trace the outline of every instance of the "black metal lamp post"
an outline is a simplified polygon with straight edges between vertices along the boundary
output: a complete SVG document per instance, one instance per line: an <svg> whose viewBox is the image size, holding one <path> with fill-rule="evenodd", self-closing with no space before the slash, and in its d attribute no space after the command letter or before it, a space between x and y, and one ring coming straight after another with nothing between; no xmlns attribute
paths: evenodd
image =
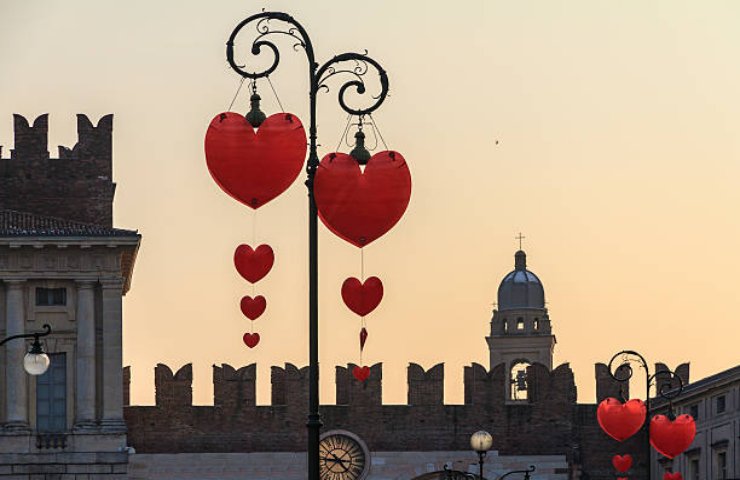
<svg viewBox="0 0 740 480"><path fill-rule="evenodd" d="M8 342L16 339L33 338L34 340L29 351L24 358L24 368L28 374L36 376L41 375L48 369L50 362L48 355L44 352L41 344L39 338L51 334L51 328L47 323L43 327L46 332L39 332L27 334L21 334L8 337L0 341L0 347Z"/></svg>
<svg viewBox="0 0 740 480"><path fill-rule="evenodd" d="M319 164L317 149L316 101L320 89L330 90L325 82L333 76L342 74L351 77L343 82L338 91L338 102L341 108L350 115L361 116L371 114L382 104L388 94L388 78L386 72L376 61L364 54L344 53L336 56L321 65L316 62L311 41L304 28L292 16L279 12L263 12L248 17L236 26L227 42L227 60L232 69L244 78L254 80L267 77L276 70L280 60L280 51L271 39L278 35L290 37L296 42L293 46L294 50L303 49L308 61L309 99L309 155L306 169L309 206L309 409L307 425L308 431L308 480L319 480L319 449L321 422L319 411L318 317L318 222L317 209L314 197L314 177ZM253 56L258 56L267 49L273 60L269 66L259 71L249 71L234 59L234 42L238 33L249 24L256 26L256 37L252 43L250 51ZM380 91L375 95L368 95L372 103L364 108L353 108L349 106L345 97L348 91L361 96L367 93L364 77L372 67L379 77ZM259 123L260 114L250 112L250 117ZM273 28L271 21L279 22L281 28ZM254 92L252 98L254 111L255 102L259 100Z"/></svg>
<svg viewBox="0 0 740 480"><path fill-rule="evenodd" d="M644 357L636 351L624 350L615 354L608 363L608 371L612 378L621 383L627 383L633 375L632 363L636 364L644 370L646 378L645 387L645 405L647 414L643 427L645 431L646 479L651 480L651 448L649 431L650 419L650 390L657 378L661 376L666 377L670 380L657 389L657 394L670 402L674 398L681 394L683 387L683 380L672 370L665 370L657 371L651 374L648 364ZM614 368L616 359L621 359L620 364ZM672 407L669 411L669 417L673 416ZM623 402L628 399L622 398Z"/></svg>
<svg viewBox="0 0 740 480"><path fill-rule="evenodd" d="M483 480L483 470L484 460L493 443L493 437L487 431L481 430L471 435L470 442L471 448L478 454L479 464L479 477Z"/></svg>

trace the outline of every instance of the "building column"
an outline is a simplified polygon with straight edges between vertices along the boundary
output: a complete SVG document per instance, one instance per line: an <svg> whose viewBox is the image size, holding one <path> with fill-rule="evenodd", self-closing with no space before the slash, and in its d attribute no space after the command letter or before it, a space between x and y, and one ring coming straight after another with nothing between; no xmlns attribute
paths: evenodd
<svg viewBox="0 0 740 480"><path fill-rule="evenodd" d="M102 387L103 397L103 406L101 426L110 431L125 431L125 424L123 418L123 398L122 385L123 379L122 366L122 292L123 280L119 278L101 280L102 287L103 343L102 353L103 359L103 383Z"/></svg>
<svg viewBox="0 0 740 480"><path fill-rule="evenodd" d="M6 372L6 406L7 410L6 427L14 429L28 429L28 375L25 371L23 364L24 357L26 353L26 342L20 339L16 339L5 344L6 356L5 366ZM24 280L5 280L6 288L6 336L25 334L24 295Z"/></svg>
<svg viewBox="0 0 740 480"><path fill-rule="evenodd" d="M95 422L96 379L95 360L95 311L94 292L95 282L89 280L77 281L77 310L76 314L77 326L76 373L75 428L88 428L94 426Z"/></svg>

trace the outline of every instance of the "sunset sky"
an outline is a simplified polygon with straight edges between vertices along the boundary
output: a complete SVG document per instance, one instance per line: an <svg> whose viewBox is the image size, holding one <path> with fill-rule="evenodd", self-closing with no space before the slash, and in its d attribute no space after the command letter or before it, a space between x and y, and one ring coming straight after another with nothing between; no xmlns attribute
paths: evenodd
<svg viewBox="0 0 740 480"><path fill-rule="evenodd" d="M124 364L132 366L132 404L154 402L153 368L160 361L175 369L193 361L195 403L212 404L211 364L258 365L258 404L268 404L270 365L307 364L307 201L302 179L255 215L219 190L206 169L202 140L211 117L227 109L241 80L226 64L225 41L239 21L264 8L289 12L308 30L319 62L346 51L367 51L389 71L391 95L374 116L389 147L402 153L411 169L414 190L405 216L392 231L365 249L365 273L382 278L387 296L369 317L365 364L383 363L385 403L406 403L406 366L413 361L426 368L445 361L446 403L463 403L462 368L474 361L488 366L486 336L499 282L513 267L517 233L522 231L530 269L542 279L556 340L555 365L569 362L575 371L579 402L594 401L594 362L605 362L620 349L631 348L672 367L689 360L694 380L740 364L738 314L740 247L740 3L731 1L466 1L324 0L298 1L5 0L0 3L0 142L6 159L13 145L12 114L50 114L49 151L76 143L75 113L85 113L96 123L103 114L114 113L115 225L143 234L132 287L124 302ZM359 361L359 320L341 302L340 287L345 278L359 275L359 250L320 227L320 347L322 403L334 403L334 366ZM250 240L255 220L258 242L271 244L277 255L274 269L254 290L268 299L267 312L254 324L263 341L252 351L241 342L249 323L239 311L239 299L252 291L232 267L234 247ZM284 41L280 66L271 78L284 107L308 124L306 57ZM347 118L336 103L337 82L329 94L321 93L318 110L320 156L336 149ZM268 83L258 83L266 114L280 111ZM232 110L248 111L248 91L243 88Z"/></svg>

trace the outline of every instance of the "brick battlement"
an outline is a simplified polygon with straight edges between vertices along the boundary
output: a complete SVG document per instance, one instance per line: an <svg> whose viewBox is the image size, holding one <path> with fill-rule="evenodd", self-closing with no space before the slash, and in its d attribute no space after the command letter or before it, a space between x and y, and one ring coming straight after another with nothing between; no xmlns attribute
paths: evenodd
<svg viewBox="0 0 740 480"><path fill-rule="evenodd" d="M58 158L51 158L48 148L48 114L39 115L31 125L25 117L15 114L14 119L15 146L10 152L10 158L3 158L3 151L0 145L0 210L13 210L103 226L112 227L112 204L116 185L112 180L112 131L113 115L105 115L98 122L97 126L93 125L86 115L77 114L78 142L71 148L58 146Z"/></svg>

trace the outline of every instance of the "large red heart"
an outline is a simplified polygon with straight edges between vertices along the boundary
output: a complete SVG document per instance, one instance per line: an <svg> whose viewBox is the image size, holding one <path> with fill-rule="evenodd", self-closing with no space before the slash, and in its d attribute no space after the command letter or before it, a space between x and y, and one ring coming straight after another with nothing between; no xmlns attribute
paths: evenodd
<svg viewBox="0 0 740 480"><path fill-rule="evenodd" d="M259 295L254 298L250 296L245 296L241 299L240 306L242 312L248 319L255 320L260 317L266 308L266 299L261 295Z"/></svg>
<svg viewBox="0 0 740 480"><path fill-rule="evenodd" d="M260 339L260 335L257 333L245 333L243 337L244 342L249 348L253 348L259 343Z"/></svg>
<svg viewBox="0 0 740 480"><path fill-rule="evenodd" d="M365 167L363 172L355 159L349 155L341 153L331 153L323 158L315 175L314 194L319 215L323 222L333 233L356 246L364 247L387 232L400 220L408 205L411 192L411 176L407 165L400 153L391 151L381 151L372 156Z"/></svg>
<svg viewBox="0 0 740 480"><path fill-rule="evenodd" d="M359 279L352 277L346 279L342 284L341 293L343 299L348 308L358 315L365 316L374 310L379 304L383 296L383 286L380 279L373 276L361 283Z"/></svg>
<svg viewBox="0 0 740 480"><path fill-rule="evenodd" d="M613 438L621 442L638 432L644 424L646 415L646 408L643 402L638 399L632 399L623 404L618 400L614 398L607 398L599 404L597 411L597 420L603 431Z"/></svg>
<svg viewBox="0 0 740 480"><path fill-rule="evenodd" d="M254 251L250 245L242 244L236 248L234 255L234 263L237 270L242 277L251 283L255 283L265 277L272 267L274 262L274 254L272 249L269 245L263 244L258 246Z"/></svg>
<svg viewBox="0 0 740 480"><path fill-rule="evenodd" d="M370 368L367 366L355 366L353 369L353 375L358 381L363 382L369 377L370 373Z"/></svg>
<svg viewBox="0 0 740 480"><path fill-rule="evenodd" d="M663 480L683 480L682 474L679 472L665 472L663 478Z"/></svg>
<svg viewBox="0 0 740 480"><path fill-rule="evenodd" d="M615 455L612 459L612 463L615 469L619 472L627 472L631 467L633 463L633 459L631 455L627 454L625 455Z"/></svg>
<svg viewBox="0 0 740 480"><path fill-rule="evenodd" d="M226 112L218 115L210 122L205 138L205 151L207 167L216 182L227 194L255 210L279 195L293 183L301 171L305 159L307 146L305 131L299 119L294 115L287 113L280 113L269 116L261 125L256 133L243 115L232 112Z"/></svg>
<svg viewBox="0 0 740 480"><path fill-rule="evenodd" d="M694 419L690 415L684 414L677 417L672 422L666 415L656 415L651 419L649 428L650 442L655 449L665 456L671 459L688 449L692 443L696 434L696 427Z"/></svg>

